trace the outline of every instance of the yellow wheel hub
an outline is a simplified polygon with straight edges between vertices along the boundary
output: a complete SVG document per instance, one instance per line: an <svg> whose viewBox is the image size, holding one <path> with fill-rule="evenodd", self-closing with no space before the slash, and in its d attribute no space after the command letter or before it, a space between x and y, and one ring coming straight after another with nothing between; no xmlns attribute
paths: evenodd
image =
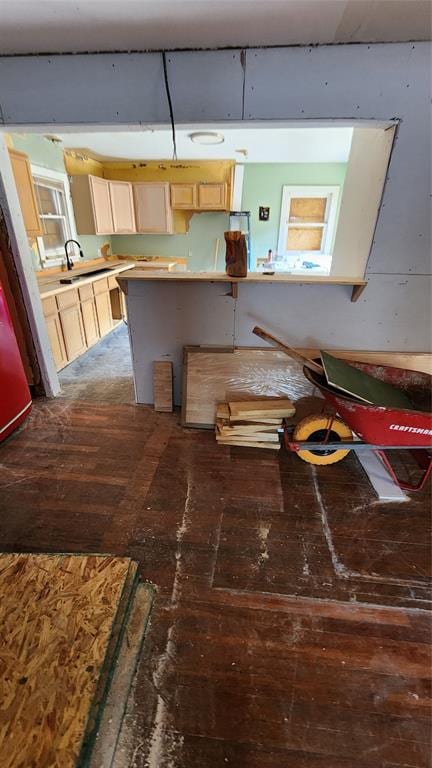
<svg viewBox="0 0 432 768"><path fill-rule="evenodd" d="M344 422L339 419L334 418L333 422L330 416L321 414L308 416L299 422L295 428L292 438L293 442L323 442L330 427L328 442L335 443L338 439L345 440L352 440L353 436L351 431ZM303 450L298 451L297 454L301 459L309 463L320 465L326 465L335 463L341 460L349 453L349 449L342 449L338 450L329 450L328 452Z"/></svg>

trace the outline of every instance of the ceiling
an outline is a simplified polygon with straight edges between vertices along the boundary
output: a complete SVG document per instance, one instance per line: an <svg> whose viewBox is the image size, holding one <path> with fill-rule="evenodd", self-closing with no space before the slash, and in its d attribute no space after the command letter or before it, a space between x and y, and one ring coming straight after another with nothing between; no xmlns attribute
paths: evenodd
<svg viewBox="0 0 432 768"><path fill-rule="evenodd" d="M244 127L234 128L230 125L218 124L217 128L213 126L186 126L176 130L177 156L179 160L226 159L234 159L240 162L284 162L288 163L321 162L347 162L349 153L352 135L352 127L322 127L304 128L274 127L270 128L256 127ZM171 159L173 155L171 128L148 128L144 130L129 132L103 132L55 134L61 139L63 148L78 149L88 155L101 160L150 160ZM189 133L202 130L216 130L224 135L224 140L222 144L203 146L192 142Z"/></svg>
<svg viewBox="0 0 432 768"><path fill-rule="evenodd" d="M327 44L361 42L389 42L431 39L431 6L429 0L87 0L0 0L0 54L22 53L147 50L191 48L241 47L266 45Z"/></svg>

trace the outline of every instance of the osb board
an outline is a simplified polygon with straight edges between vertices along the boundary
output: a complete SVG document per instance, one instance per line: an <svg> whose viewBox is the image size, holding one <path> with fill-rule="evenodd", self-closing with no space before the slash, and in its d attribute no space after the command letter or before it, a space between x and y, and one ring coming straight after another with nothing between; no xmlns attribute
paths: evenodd
<svg viewBox="0 0 432 768"><path fill-rule="evenodd" d="M214 428L217 403L267 397L287 397L294 401L313 392L313 388L303 375L302 366L281 351L270 347L263 348L191 347L184 347L183 366L182 410L182 425L190 427ZM342 358L430 372L432 355L419 353L376 352L341 350L332 350L332 354ZM299 349L301 353L311 358L319 356L319 349Z"/></svg>
<svg viewBox="0 0 432 768"><path fill-rule="evenodd" d="M0 663L3 685L0 706L0 765L4 768L23 768L30 766L49 768L73 768L86 762L106 689L110 671L123 626L136 575L136 565L130 559L107 556L5 554L0 556Z"/></svg>

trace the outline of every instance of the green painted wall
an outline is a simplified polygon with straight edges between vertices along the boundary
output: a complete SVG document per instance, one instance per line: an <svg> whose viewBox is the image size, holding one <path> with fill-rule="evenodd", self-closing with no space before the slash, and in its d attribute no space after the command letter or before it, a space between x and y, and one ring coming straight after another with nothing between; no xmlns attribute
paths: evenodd
<svg viewBox="0 0 432 768"><path fill-rule="evenodd" d="M305 164L301 163L281 164L245 164L242 203L242 210L251 210L251 232L252 258L265 257L270 248L276 254L278 241L282 198L282 188L286 185L338 185L343 186L347 165L343 163ZM259 206L270 206L270 219L266 222L259 221Z"/></svg>
<svg viewBox="0 0 432 768"><path fill-rule="evenodd" d="M50 141L41 135L35 134L11 134L13 146L16 150L23 152L28 155L31 163L35 165L62 173L66 173L64 162L62 145ZM110 241L110 236L78 236L86 260L96 258L100 256L99 249L102 245ZM36 241L31 242L32 258L35 269L40 269L48 265L44 264L40 261Z"/></svg>
<svg viewBox="0 0 432 768"><path fill-rule="evenodd" d="M11 134L14 148L19 151L26 153L29 156L31 163L53 170L65 173L62 145L51 142L42 135L34 134Z"/></svg>
<svg viewBox="0 0 432 768"><path fill-rule="evenodd" d="M111 237L111 249L113 254L146 255L188 258L188 269L192 271L208 271L214 269L214 259L216 239L219 238L219 251L217 267L217 271L225 271L225 248L224 233L229 227L229 216L225 213L197 213L192 216L188 233L175 235L138 235L124 236L116 235Z"/></svg>

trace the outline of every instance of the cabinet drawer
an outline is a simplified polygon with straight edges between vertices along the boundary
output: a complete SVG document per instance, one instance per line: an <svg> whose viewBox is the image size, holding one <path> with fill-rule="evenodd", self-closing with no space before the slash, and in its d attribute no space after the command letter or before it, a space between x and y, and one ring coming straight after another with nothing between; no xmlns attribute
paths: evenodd
<svg viewBox="0 0 432 768"><path fill-rule="evenodd" d="M108 280L108 285L110 290L112 289L116 289L119 287L117 281L115 277L109 277Z"/></svg>
<svg viewBox="0 0 432 768"><path fill-rule="evenodd" d="M93 283L94 294L96 295L101 294L108 291L108 280L107 278L103 278L98 280Z"/></svg>
<svg viewBox="0 0 432 768"><path fill-rule="evenodd" d="M73 289L56 295L57 305L59 310L64 309L75 306L78 302L78 294L76 289Z"/></svg>
<svg viewBox="0 0 432 768"><path fill-rule="evenodd" d="M57 307L55 295L44 299L42 299L42 303L43 311L45 317L57 313Z"/></svg>
<svg viewBox="0 0 432 768"><path fill-rule="evenodd" d="M84 301L92 298L93 296L93 286L91 283L81 287L78 289L80 301Z"/></svg>

